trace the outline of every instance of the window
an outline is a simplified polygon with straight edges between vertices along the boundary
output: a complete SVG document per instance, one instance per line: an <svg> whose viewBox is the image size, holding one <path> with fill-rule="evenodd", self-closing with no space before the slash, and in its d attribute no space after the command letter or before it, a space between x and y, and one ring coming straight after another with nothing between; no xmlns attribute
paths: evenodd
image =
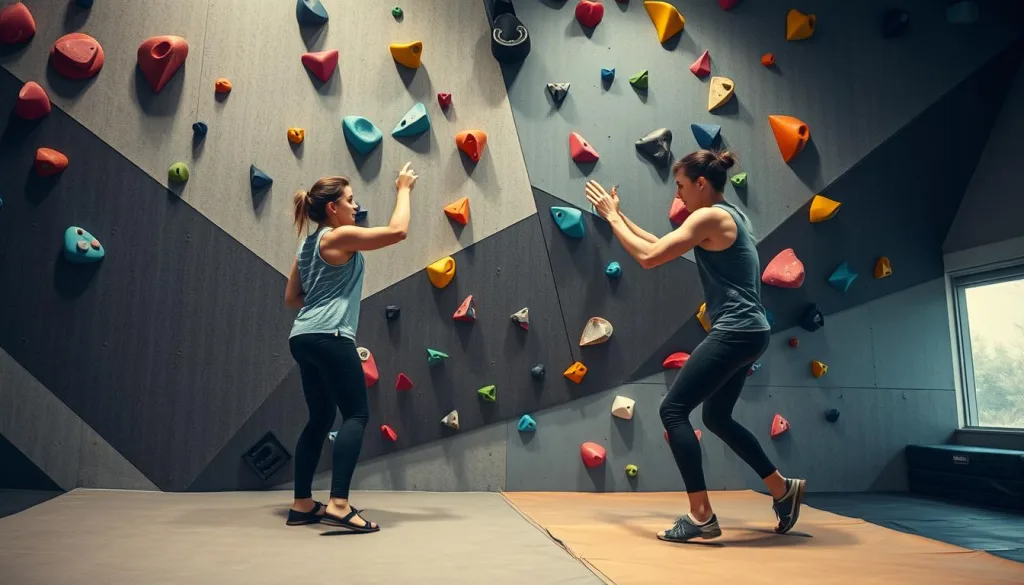
<svg viewBox="0 0 1024 585"><path fill-rule="evenodd" d="M1024 264L994 270L954 276L952 281L956 306L956 324L960 349L960 360L967 426L1024 430Z"/></svg>

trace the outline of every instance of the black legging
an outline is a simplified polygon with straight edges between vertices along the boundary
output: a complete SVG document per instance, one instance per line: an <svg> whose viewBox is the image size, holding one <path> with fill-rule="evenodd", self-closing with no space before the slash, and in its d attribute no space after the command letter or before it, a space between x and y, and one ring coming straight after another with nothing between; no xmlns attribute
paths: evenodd
<svg viewBox="0 0 1024 585"><path fill-rule="evenodd" d="M333 474L330 496L336 498L348 498L352 477L361 449L364 433L369 416L367 390L361 362L354 342L349 338L327 334L302 334L289 339L291 352L299 366L303 389L309 412L309 419L297 442L295 457L294 497L298 499L311 497L312 482L322 448L334 422L337 410L341 411L343 420L333 444Z"/></svg>
<svg viewBox="0 0 1024 585"><path fill-rule="evenodd" d="M769 345L770 331L752 332L721 331L713 329L692 353L674 381L660 407L661 420L668 433L670 447L688 492L697 492L706 490L700 445L689 419L691 412L703 401L703 421L705 428L718 436L763 479L775 472L776 468L768 458L755 437L745 428L732 418L732 411L741 393L750 367Z"/></svg>

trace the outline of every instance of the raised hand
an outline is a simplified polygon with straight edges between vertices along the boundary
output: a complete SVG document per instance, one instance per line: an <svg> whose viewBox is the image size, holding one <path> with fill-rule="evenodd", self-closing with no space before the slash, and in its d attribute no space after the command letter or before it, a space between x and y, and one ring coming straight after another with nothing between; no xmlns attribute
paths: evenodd
<svg viewBox="0 0 1024 585"><path fill-rule="evenodd" d="M411 167L411 162L407 162L399 173L395 183L397 189L406 189L411 190L418 176Z"/></svg>

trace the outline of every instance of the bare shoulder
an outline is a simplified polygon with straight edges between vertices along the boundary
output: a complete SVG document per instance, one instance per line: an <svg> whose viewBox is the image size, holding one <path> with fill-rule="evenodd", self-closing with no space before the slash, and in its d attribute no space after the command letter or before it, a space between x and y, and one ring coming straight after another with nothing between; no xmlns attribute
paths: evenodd
<svg viewBox="0 0 1024 585"><path fill-rule="evenodd" d="M721 208L716 206L712 206L698 209L691 213L688 219L693 221L695 226L710 227L722 227L734 222L733 218L728 212Z"/></svg>

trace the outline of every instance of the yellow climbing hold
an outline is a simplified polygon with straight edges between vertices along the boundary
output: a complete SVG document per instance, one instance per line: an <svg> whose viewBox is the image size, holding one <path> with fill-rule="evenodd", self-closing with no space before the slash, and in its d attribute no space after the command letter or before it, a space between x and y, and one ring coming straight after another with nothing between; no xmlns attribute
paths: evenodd
<svg viewBox="0 0 1024 585"><path fill-rule="evenodd" d="M825 221L832 218L839 210L841 203L830 199L819 194L814 196L810 206L809 219L811 223L817 223Z"/></svg>
<svg viewBox="0 0 1024 585"><path fill-rule="evenodd" d="M816 16L804 14L795 9L791 9L787 14L786 25L786 37L788 41L804 40L812 36L814 33L816 25Z"/></svg>
<svg viewBox="0 0 1024 585"><path fill-rule="evenodd" d="M677 9L673 5L666 2L658 1L645 1L644 6L652 21L655 27L659 37L659 41L663 43L684 29L685 19Z"/></svg>
<svg viewBox="0 0 1024 585"><path fill-rule="evenodd" d="M449 284L455 275L456 267L454 260L450 255L437 261L427 266L428 277L433 285L437 288L444 288Z"/></svg>
<svg viewBox="0 0 1024 585"><path fill-rule="evenodd" d="M707 315L707 307L706 302L701 305L699 310L696 315L705 332L710 332L711 326L710 320Z"/></svg>
<svg viewBox="0 0 1024 585"><path fill-rule="evenodd" d="M828 366L824 363L820 361L816 360L812 360L810 365L812 374L815 378L819 378L825 375L828 370Z"/></svg>
<svg viewBox="0 0 1024 585"><path fill-rule="evenodd" d="M570 380L578 384L581 383L588 370L585 365L578 361L576 361L563 372L564 376Z"/></svg>
<svg viewBox="0 0 1024 585"><path fill-rule="evenodd" d="M420 67L423 48L423 41L414 41L407 43L391 43L389 47L391 55L395 61L404 66L410 68L415 69Z"/></svg>

